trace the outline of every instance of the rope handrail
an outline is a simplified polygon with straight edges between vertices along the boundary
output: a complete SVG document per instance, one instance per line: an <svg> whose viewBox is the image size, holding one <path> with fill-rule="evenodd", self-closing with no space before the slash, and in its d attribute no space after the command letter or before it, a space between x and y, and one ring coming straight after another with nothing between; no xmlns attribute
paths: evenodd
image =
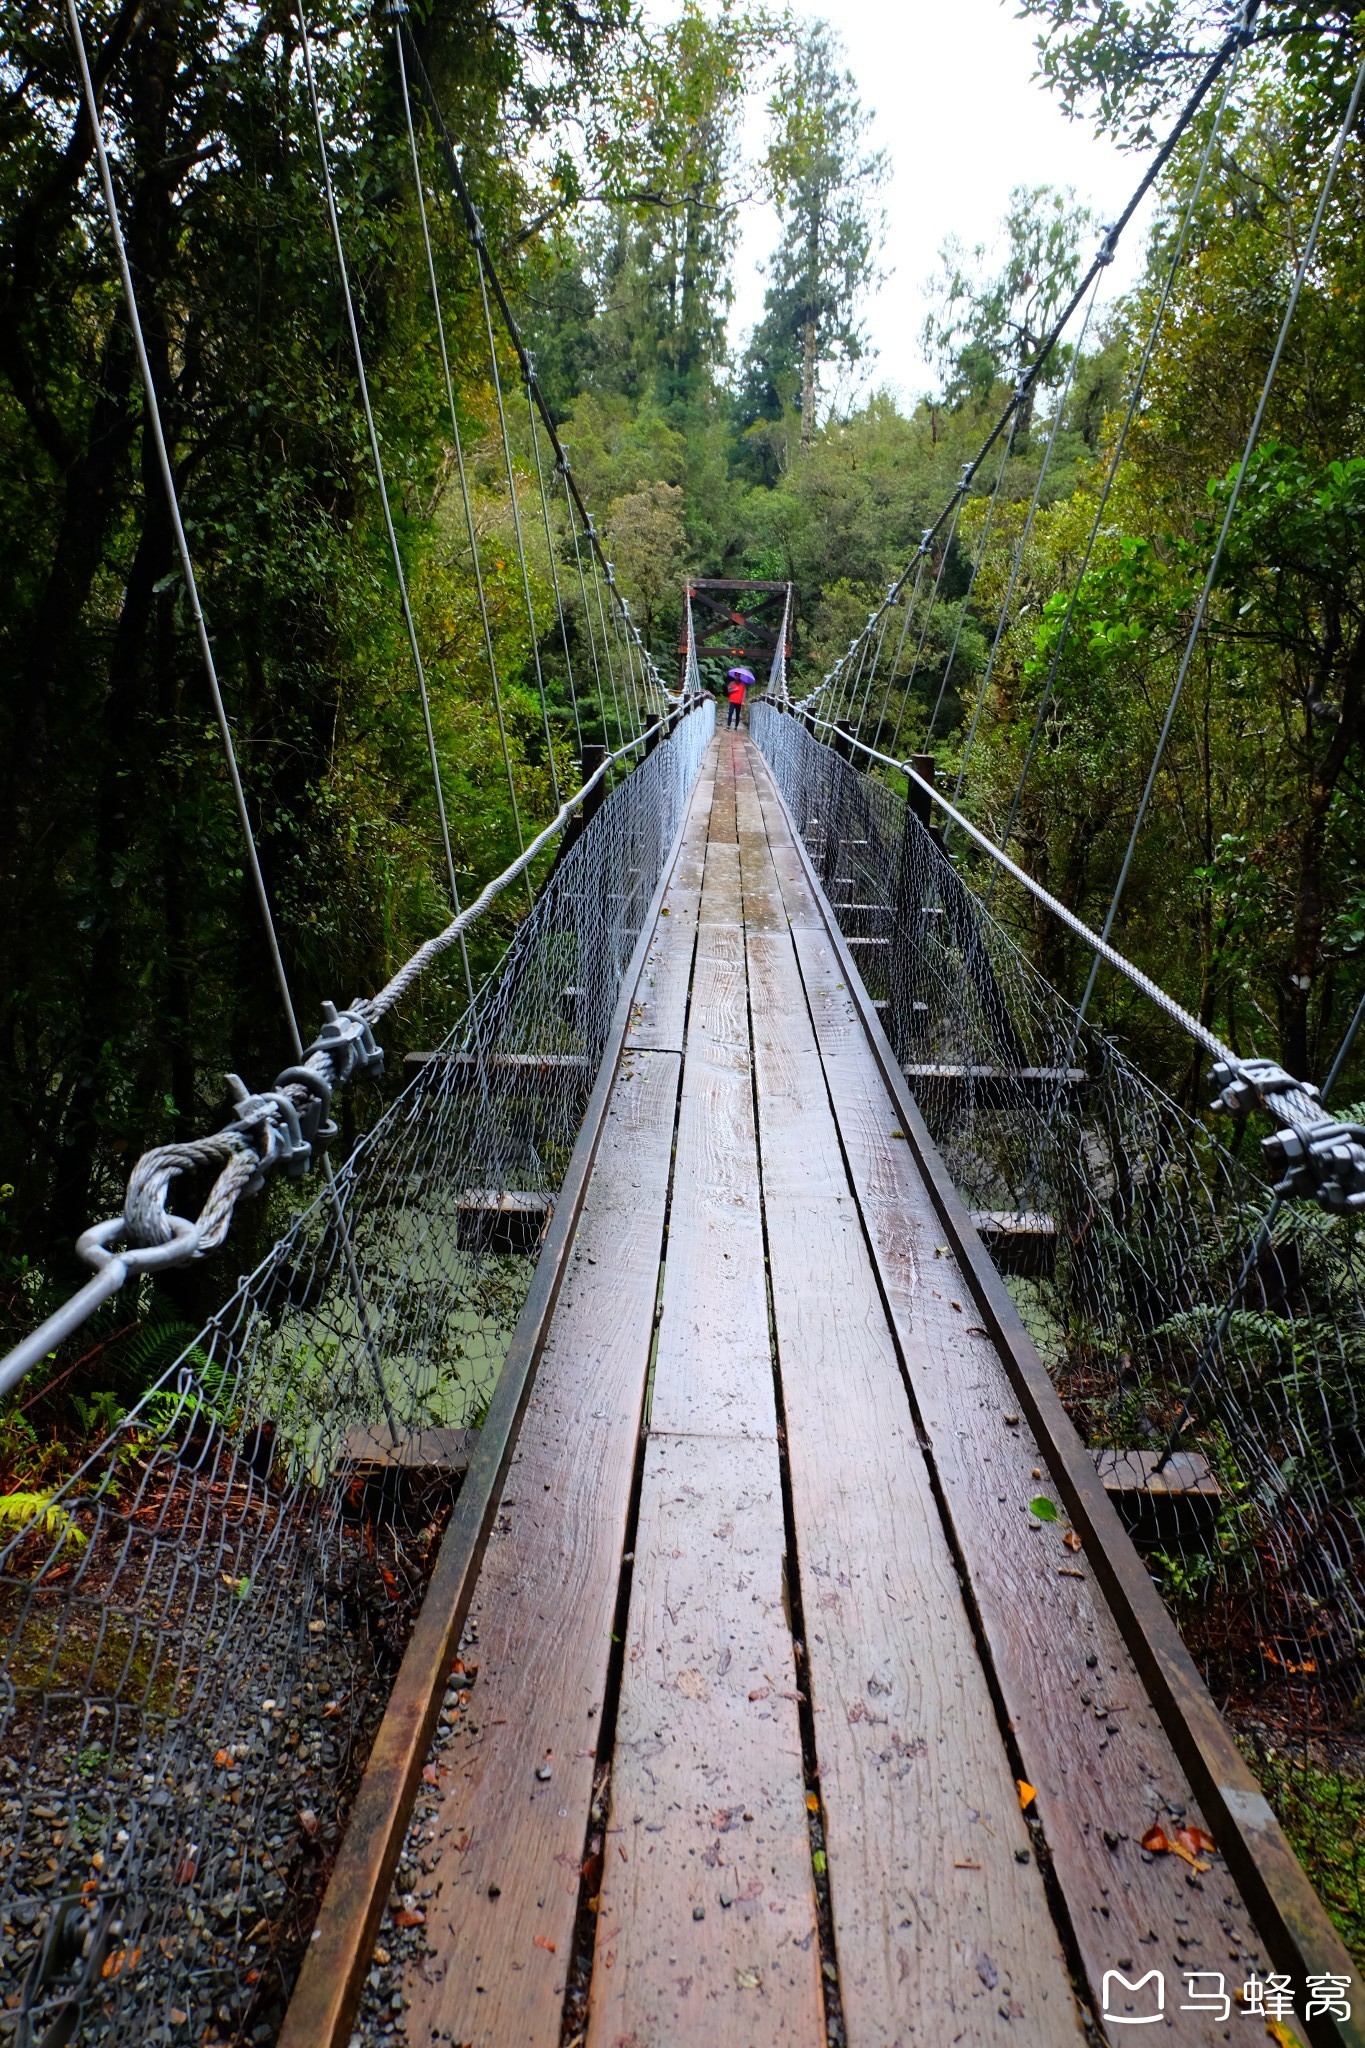
<svg viewBox="0 0 1365 2048"><path fill-rule="evenodd" d="M522 876L604 780L613 766L664 735L696 702L683 709L673 705L655 724L607 757L534 839L440 932L421 946L373 997L355 999L346 1010L325 1002L321 1031L299 1059L280 1073L271 1089L253 1094L236 1075L228 1075L238 1111L232 1122L200 1140L151 1148L139 1157L129 1177L123 1213L90 1227L77 1239L77 1255L96 1268L95 1277L0 1359L0 1399L133 1276L186 1264L218 1248L226 1237L239 1198L258 1191L272 1172L301 1177L337 1134L329 1115L333 1091L355 1077L376 1077L383 1071L383 1054L372 1029L410 990L435 960L464 938L496 900ZM171 1186L183 1174L208 1167L217 1174L196 1218L185 1218L167 1207Z"/></svg>
<svg viewBox="0 0 1365 2048"><path fill-rule="evenodd" d="M837 736L840 743L901 774L996 864L1102 961L1120 973L1214 1059L1212 1079L1219 1091L1210 1107L1239 1114L1258 1106L1280 1127L1261 1144L1269 1166L1279 1174L1277 1193L1312 1197L1328 1210L1354 1212L1365 1209L1365 1126L1337 1121L1323 1106L1318 1088L1291 1075L1273 1059L1239 1056L1165 990L1015 862L992 839L909 762L883 753L803 706L790 714Z"/></svg>

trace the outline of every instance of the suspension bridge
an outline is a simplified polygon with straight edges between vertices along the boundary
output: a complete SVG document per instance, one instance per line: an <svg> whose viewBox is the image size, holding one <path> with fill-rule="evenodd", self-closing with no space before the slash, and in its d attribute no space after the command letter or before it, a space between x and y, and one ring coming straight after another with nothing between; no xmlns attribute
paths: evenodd
<svg viewBox="0 0 1365 2048"><path fill-rule="evenodd" d="M452 917L385 987L300 1032L144 350L148 414L292 1057L216 1134L139 1159L122 1210L82 1238L93 1279L0 1362L9 1393L125 1287L229 1243L239 1201L316 1168L266 1255L62 1486L8 1522L0 1573L4 2023L23 2048L81 2040L567 2044L1129 2042L1146 2025L1181 2043L1365 2041L1365 1986L1219 1708L1254 1674L1307 1744L1349 1723L1365 1631L1357 1211L1365 1197L1365 1142L1325 1106L1348 1042L1321 1088L1223 1046L1114 945L1127 861L1099 933L1054 900L964 809L967 753L950 799L927 752L903 755L899 722L958 515L973 490L998 494L1017 417L1072 318L1087 312L1120 232L1200 105L1225 100L1246 36L1231 34L939 518L839 664L800 697L787 678L797 593L787 584L689 586L677 688L666 683L630 615L546 404L400 9L392 22L426 249L431 252L410 71L474 261L547 742L551 717L540 649L563 648L581 779L505 871L460 905L418 626L392 521L312 47L301 48L361 405L431 757ZM1223 1110L1268 1126L1259 1168L1151 1081L1042 977L1010 932L1015 904L1058 921L1199 1050ZM453 960L469 1001L443 1043L419 1050L348 1155L332 1161L335 1096L381 1075L384 1020ZM134 340L142 334L100 98L67 0L90 134ZM767 682L740 732L717 734L706 661L763 653ZM466 935L514 888L534 897L498 969L476 989ZM527 556L539 522L555 615L537 619ZM461 478L460 425L433 263L433 315ZM523 381L527 427L511 427L499 364ZM178 1180L212 1182L195 1217L170 1206ZM1322 175L1321 212L1365 80ZM1175 689L1199 634L1226 520Z"/></svg>

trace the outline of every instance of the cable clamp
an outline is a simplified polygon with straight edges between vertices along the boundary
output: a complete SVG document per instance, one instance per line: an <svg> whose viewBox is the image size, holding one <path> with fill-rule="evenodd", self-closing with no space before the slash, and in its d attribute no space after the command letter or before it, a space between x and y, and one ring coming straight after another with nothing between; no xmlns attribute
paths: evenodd
<svg viewBox="0 0 1365 2048"><path fill-rule="evenodd" d="M1114 261L1117 249L1118 229L1116 225L1108 225L1104 229L1102 242L1096 257L1096 262L1102 266L1108 266Z"/></svg>
<svg viewBox="0 0 1365 2048"><path fill-rule="evenodd" d="M1275 1061L1265 1058L1252 1058L1244 1060L1217 1061L1214 1065L1211 1078L1219 1092L1210 1107L1244 1115L1265 1104L1268 1097L1292 1092L1318 1100L1318 1089L1291 1075Z"/></svg>
<svg viewBox="0 0 1365 2048"><path fill-rule="evenodd" d="M291 1086L303 1089L308 1099L298 1109L299 1124L304 1138L314 1152L324 1150L337 1135L337 1125L330 1120L332 1086L316 1070L302 1065L287 1067L276 1077L275 1088L278 1092Z"/></svg>
<svg viewBox="0 0 1365 2048"><path fill-rule="evenodd" d="M1365 1126L1328 1120L1316 1127L1287 1126L1261 1141L1269 1170L1278 1175L1275 1191L1280 1195L1312 1198L1328 1211L1347 1213L1365 1209Z"/></svg>
<svg viewBox="0 0 1365 2048"><path fill-rule="evenodd" d="M298 1110L291 1097L278 1089L253 1094L235 1073L226 1076L237 1113L227 1130L241 1136L257 1154L258 1164L242 1192L248 1195L259 1193L269 1173L280 1168L289 1178L297 1178L307 1171L312 1159L312 1147L303 1134Z"/></svg>
<svg viewBox="0 0 1365 2048"><path fill-rule="evenodd" d="M333 1087L349 1082L357 1073L364 1079L378 1078L383 1072L383 1052L376 1042L369 1022L356 1011L339 1011L328 1001L323 1006L323 1023L318 1036L303 1055L306 1064L317 1054L325 1054L331 1063Z"/></svg>

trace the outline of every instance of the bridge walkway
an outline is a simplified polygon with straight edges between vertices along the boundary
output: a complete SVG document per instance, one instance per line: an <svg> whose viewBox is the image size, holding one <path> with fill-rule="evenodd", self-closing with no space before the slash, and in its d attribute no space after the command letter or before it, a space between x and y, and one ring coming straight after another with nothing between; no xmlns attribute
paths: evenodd
<svg viewBox="0 0 1365 2048"><path fill-rule="evenodd" d="M1233 2037L1215 2002L1193 2010L1183 1972L1223 1972L1231 1985L1265 1963L1248 1909L1220 1856L1150 1855L1140 1844L1150 1826L1202 1826L1202 1816L1085 1554L1028 1508L1055 1487L901 1124L841 966L819 895L760 756L742 735L719 735L705 763L651 944L569 1267L474 1593L466 1639L408 1845L425 1925L403 1984L410 2042L657 2048L669 2043L1042 2044L1131 2039L1120 2018L1149 2011L1153 1992L1110 1987L1111 2028L1099 2022L1106 1971L1165 1973L1165 2039L1202 2045Z"/></svg>

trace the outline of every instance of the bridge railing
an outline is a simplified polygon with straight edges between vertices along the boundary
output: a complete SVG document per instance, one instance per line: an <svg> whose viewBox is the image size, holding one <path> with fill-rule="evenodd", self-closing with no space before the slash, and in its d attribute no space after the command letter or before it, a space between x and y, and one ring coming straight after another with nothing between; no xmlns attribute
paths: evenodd
<svg viewBox="0 0 1365 2048"><path fill-rule="evenodd" d="M1277 1200L1267 1180L1082 1019L1033 966L901 794L815 738L798 717L759 703L751 723L929 1129L1083 1439L1093 1450L1218 1700L1227 1702L1301 1845L1316 1801L1338 1806L1351 1795L1335 1774L1334 1747L1359 1720L1365 1617L1365 1314L1359 1220L1301 1200ZM1341 1809L1317 1820L1346 1844L1335 1872L1338 1911L1359 1916L1365 1901L1365 1839Z"/></svg>
<svg viewBox="0 0 1365 2048"><path fill-rule="evenodd" d="M242 2039L281 2005L365 1745L381 1710L468 1447L494 1388L606 1041L609 1024L715 719L707 699L622 781L560 860L493 979L443 1045L415 1063L407 1086L203 1329L155 1328L146 1334L148 1388L55 1493L8 1499L0 1565L0 1912L7 1929L0 1996L18 2002L32 2042L77 2015L82 2041L154 2039L173 2003L196 2040L211 2026Z"/></svg>

